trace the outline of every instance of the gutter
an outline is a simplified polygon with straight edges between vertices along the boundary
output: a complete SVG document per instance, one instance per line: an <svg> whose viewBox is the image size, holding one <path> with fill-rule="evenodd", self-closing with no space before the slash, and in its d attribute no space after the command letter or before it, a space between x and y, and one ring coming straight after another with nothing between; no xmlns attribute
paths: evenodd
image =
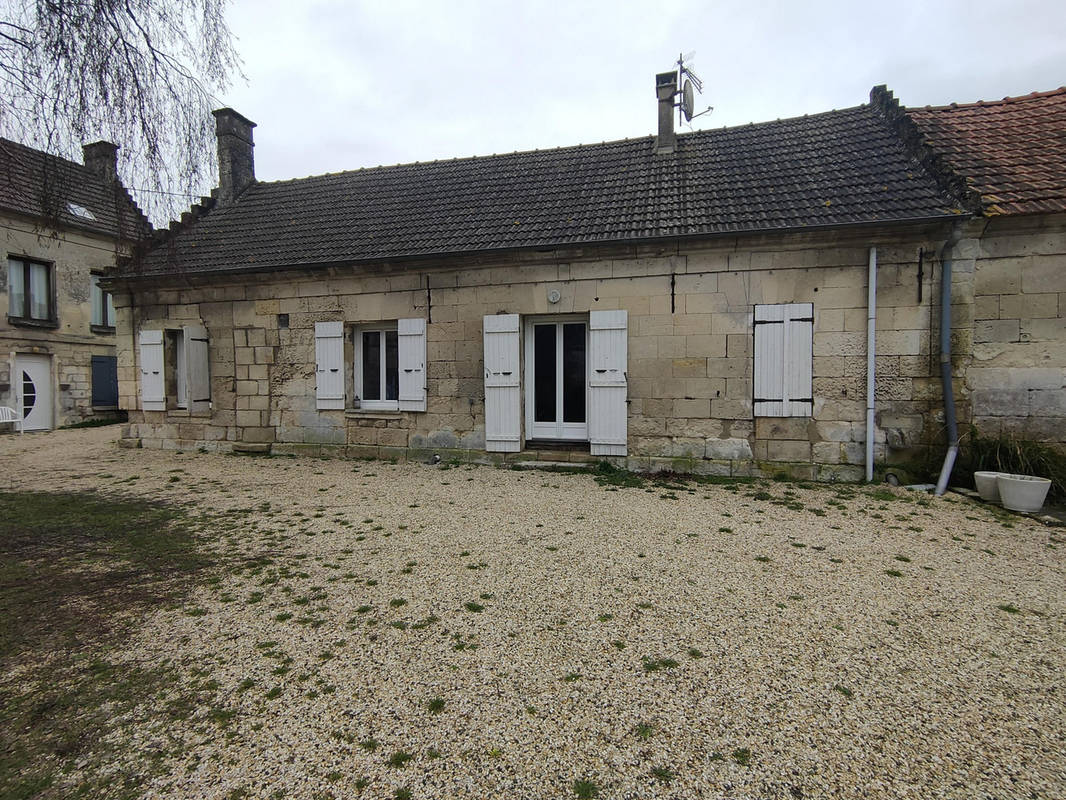
<svg viewBox="0 0 1066 800"><path fill-rule="evenodd" d="M940 358L940 369L943 393L945 418L948 446L935 489L935 495L940 496L945 493L958 454L959 442L952 378L951 355L951 333L952 327L951 310L952 250L962 237L961 225L956 223L940 251L940 257L942 265L941 292Z"/></svg>
<svg viewBox="0 0 1066 800"><path fill-rule="evenodd" d="M877 247L869 247L868 276L867 353L867 388L866 421L865 479L868 483L873 481L875 426L876 340L876 295L877 273Z"/></svg>

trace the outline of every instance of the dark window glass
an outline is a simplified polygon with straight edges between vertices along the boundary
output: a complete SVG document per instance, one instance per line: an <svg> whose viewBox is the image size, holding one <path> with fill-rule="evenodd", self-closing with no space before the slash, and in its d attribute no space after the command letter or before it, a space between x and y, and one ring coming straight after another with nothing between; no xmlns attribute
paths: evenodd
<svg viewBox="0 0 1066 800"><path fill-rule="evenodd" d="M363 395L362 400L381 400L381 385L380 373L381 361L380 332L376 331L366 331L362 333L363 355L362 381Z"/></svg>
<svg viewBox="0 0 1066 800"><path fill-rule="evenodd" d="M398 331L388 331L384 333L385 339L386 394L386 400L394 401L398 399Z"/></svg>
<svg viewBox="0 0 1066 800"><path fill-rule="evenodd" d="M581 323L563 324L563 421L570 423L583 423L586 419L586 344L585 325Z"/></svg>
<svg viewBox="0 0 1066 800"><path fill-rule="evenodd" d="M556 409L556 325L535 325L534 330L534 420L538 422L553 422L557 420Z"/></svg>

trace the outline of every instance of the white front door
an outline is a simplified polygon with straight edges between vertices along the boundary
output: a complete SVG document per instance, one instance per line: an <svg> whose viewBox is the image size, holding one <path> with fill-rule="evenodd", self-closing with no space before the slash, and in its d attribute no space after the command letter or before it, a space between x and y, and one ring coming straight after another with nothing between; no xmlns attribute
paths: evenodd
<svg viewBox="0 0 1066 800"><path fill-rule="evenodd" d="M16 354L15 365L15 381L20 412L23 417L23 430L47 430L53 428L53 409L51 367L51 360L48 356L25 354Z"/></svg>
<svg viewBox="0 0 1066 800"><path fill-rule="evenodd" d="M588 326L586 318L567 318L531 318L526 325L525 365L526 433L527 439L588 441Z"/></svg>

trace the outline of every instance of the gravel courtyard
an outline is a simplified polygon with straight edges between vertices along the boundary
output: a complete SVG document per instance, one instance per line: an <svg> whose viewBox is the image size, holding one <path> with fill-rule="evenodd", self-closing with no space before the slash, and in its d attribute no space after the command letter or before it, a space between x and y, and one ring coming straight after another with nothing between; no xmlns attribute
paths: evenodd
<svg viewBox="0 0 1066 800"><path fill-rule="evenodd" d="M567 798L1065 798L1066 783L1066 533L950 495L940 499L882 487L806 486L769 481L719 485L647 480L642 486L615 486L581 475L460 466L230 456L118 449L114 427L0 438L0 487L9 489L95 490L156 499L200 515L205 544L226 566L179 605L157 611L140 625L122 656L129 667L169 664L183 675L165 701L179 701L189 681L207 689L214 699L177 722L142 708L116 718L110 735L132 767L152 760L146 796L161 798Z"/></svg>

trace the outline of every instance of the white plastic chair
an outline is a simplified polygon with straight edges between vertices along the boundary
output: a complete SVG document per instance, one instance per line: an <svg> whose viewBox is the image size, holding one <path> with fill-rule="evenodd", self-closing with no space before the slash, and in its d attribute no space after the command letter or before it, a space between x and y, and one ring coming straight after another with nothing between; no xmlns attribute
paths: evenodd
<svg viewBox="0 0 1066 800"><path fill-rule="evenodd" d="M18 413L13 409L9 407L0 406L0 424L5 423L12 423L17 426L20 434L24 433L23 426L23 421Z"/></svg>

